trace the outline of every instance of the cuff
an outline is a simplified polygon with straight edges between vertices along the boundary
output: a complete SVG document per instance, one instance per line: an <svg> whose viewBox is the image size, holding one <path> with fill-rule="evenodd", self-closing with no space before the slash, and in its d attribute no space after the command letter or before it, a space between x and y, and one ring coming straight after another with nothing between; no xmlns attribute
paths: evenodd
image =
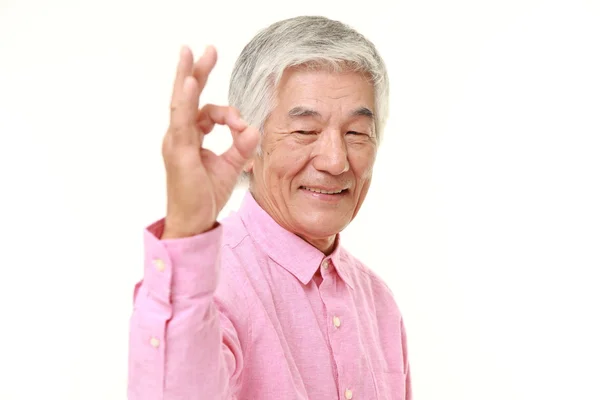
<svg viewBox="0 0 600 400"><path fill-rule="evenodd" d="M205 294L216 290L218 279L220 251L222 236L222 228L220 224L210 231L192 237L177 239L160 240L164 227L164 218L146 228L144 235L145 263L144 268L144 281L149 291L165 303L170 303L171 295L188 297Z"/></svg>

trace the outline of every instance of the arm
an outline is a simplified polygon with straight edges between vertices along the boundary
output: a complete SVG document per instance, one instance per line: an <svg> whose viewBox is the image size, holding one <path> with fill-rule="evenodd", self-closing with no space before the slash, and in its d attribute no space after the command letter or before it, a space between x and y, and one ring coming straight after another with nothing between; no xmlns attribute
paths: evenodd
<svg viewBox="0 0 600 400"><path fill-rule="evenodd" d="M208 232L188 238L169 240L159 240L164 226L162 220L148 228L144 237L145 255L144 280L136 285L134 296L134 309L130 323L128 400L162 400L229 399L239 386L243 360L238 330L243 323L227 313L231 308L224 301L216 302L214 296L218 280L222 227L218 227Z"/></svg>
<svg viewBox="0 0 600 400"><path fill-rule="evenodd" d="M237 109L207 104L199 109L199 98L218 58L215 49L210 45L196 62L188 47L182 48L172 92L170 122L162 143L162 152L165 165L167 189L167 211L165 220L150 227L145 234L144 280L135 287L134 309L130 324L129 376L128 395L130 400L190 400L203 399L218 400L233 397L238 389L243 366L239 332L246 316L233 316L241 303L236 297L240 291L223 286L224 296L215 296L220 269L221 246L221 227L216 223L218 215L228 200L247 161L253 156L260 134L258 130L246 125ZM233 144L225 153L218 155L203 147L203 138L216 124L225 124L232 130Z"/></svg>
<svg viewBox="0 0 600 400"><path fill-rule="evenodd" d="M410 364L408 360L408 353L407 338L406 331L403 318L401 321L401 341L404 367L405 375L405 400L413 400L412 391L412 385L410 369Z"/></svg>

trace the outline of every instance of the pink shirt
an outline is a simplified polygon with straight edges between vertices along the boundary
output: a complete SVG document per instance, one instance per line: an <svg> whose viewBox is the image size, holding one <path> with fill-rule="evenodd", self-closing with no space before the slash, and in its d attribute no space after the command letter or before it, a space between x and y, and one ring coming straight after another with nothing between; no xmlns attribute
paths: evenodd
<svg viewBox="0 0 600 400"><path fill-rule="evenodd" d="M225 399L272 400L321 399L410 400L412 396L405 333L402 317L389 289L381 279L339 245L329 257L280 226L247 194L239 211L224 220L212 231L190 238L160 241L164 221L153 224L145 232L145 262L144 279L135 287L133 312L130 324L130 343L128 399L133 400L216 400ZM315 275L319 269L322 277Z"/></svg>

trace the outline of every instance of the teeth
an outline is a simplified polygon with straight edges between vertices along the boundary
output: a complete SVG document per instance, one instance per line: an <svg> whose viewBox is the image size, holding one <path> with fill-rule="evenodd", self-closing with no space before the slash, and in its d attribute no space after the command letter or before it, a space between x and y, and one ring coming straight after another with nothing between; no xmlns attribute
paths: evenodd
<svg viewBox="0 0 600 400"><path fill-rule="evenodd" d="M328 191L312 188L306 187L304 186L303 188L309 191L317 193L326 194L339 194L344 190L334 191Z"/></svg>

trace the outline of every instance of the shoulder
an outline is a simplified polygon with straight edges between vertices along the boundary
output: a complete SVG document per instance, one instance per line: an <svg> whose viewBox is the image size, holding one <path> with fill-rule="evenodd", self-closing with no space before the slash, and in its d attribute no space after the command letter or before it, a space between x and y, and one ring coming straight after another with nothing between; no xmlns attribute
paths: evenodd
<svg viewBox="0 0 600 400"><path fill-rule="evenodd" d="M405 335L404 328L404 319L399 305L393 292L388 284L375 272L359 259L351 255L348 251L344 251L344 257L347 264L352 272L353 276L355 296L361 299L362 306L369 309L375 319L381 337L389 338L392 342L398 338L404 339Z"/></svg>
<svg viewBox="0 0 600 400"><path fill-rule="evenodd" d="M388 284L384 281L382 277L375 272L364 263L345 249L342 249L340 256L342 261L347 267L347 273L350 274L354 283L354 290L359 292L356 294L364 298L375 311L378 316L384 316L397 321L402 319L400 308L396 301L394 293Z"/></svg>
<svg viewBox="0 0 600 400"><path fill-rule="evenodd" d="M231 319L235 318L239 321L244 321L244 324L248 323L247 318L247 306L250 300L249 276L253 274L253 270L255 253L252 241L240 218L233 214L219 221L222 228L218 265L218 284L214 294L214 300L219 311L227 315Z"/></svg>
<svg viewBox="0 0 600 400"><path fill-rule="evenodd" d="M222 247L226 248L233 249L237 248L244 240L249 238L249 233L240 217L237 213L233 213L219 221L220 224L223 228Z"/></svg>
<svg viewBox="0 0 600 400"><path fill-rule="evenodd" d="M222 233L220 255L220 268L222 280L226 280L235 281L239 288L246 289L251 277L257 275L263 260L264 256L263 252L257 247L255 242L246 228L242 219L236 212L231 214L219 222L222 227Z"/></svg>
<svg viewBox="0 0 600 400"><path fill-rule="evenodd" d="M350 269L354 280L360 284L370 287L378 292L385 297L394 298L394 295L391 289L381 277L370 268L362 261L353 255L346 249L342 247L340 256L344 263L350 266Z"/></svg>

